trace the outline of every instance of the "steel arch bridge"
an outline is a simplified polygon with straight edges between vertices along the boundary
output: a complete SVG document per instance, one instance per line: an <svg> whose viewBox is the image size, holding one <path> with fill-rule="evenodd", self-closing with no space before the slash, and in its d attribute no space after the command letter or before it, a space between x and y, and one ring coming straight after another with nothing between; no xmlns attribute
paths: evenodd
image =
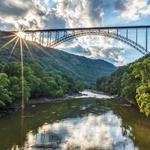
<svg viewBox="0 0 150 150"><path fill-rule="evenodd" d="M44 46L53 48L59 45L64 42L74 38L85 36L93 35L97 35L115 39L127 44L139 51L140 53L145 54L149 53L148 48L149 50L149 40L150 42L149 33L150 25L148 26L126 26L106 27L101 27L81 28L70 28L58 29L54 29L34 30L24 30L25 35L24 39L39 43L39 44L44 45ZM140 42L142 39L142 43Z"/></svg>

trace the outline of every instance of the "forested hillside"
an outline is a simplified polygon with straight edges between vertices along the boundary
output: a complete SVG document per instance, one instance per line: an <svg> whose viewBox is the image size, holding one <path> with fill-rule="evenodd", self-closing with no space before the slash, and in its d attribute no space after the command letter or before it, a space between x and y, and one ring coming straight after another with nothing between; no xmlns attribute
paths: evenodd
<svg viewBox="0 0 150 150"><path fill-rule="evenodd" d="M107 76L108 76L117 69L116 68L115 66L103 60L97 60L87 59L89 58L74 55L55 49L54 49L43 47L37 44L29 42L27 42L27 48L25 44L23 45L24 53L24 60L25 64L38 64L48 71L52 71L64 73L74 78L83 82L87 87L95 83L95 82L98 77ZM20 60L20 51L19 46L16 46L13 53L11 58L8 60L10 54L14 44L15 44L15 41L8 45L4 48L0 50L0 64L4 64L11 61L15 61L19 62ZM11 34L4 32L0 32L0 37L5 37L0 39L0 47L2 47L8 41L12 39L7 37Z"/></svg>
<svg viewBox="0 0 150 150"><path fill-rule="evenodd" d="M80 82L75 80L72 78L64 74L60 74L52 72L48 72L43 69L38 65L29 65L24 67L24 100L27 102L29 99L34 98L44 97L51 98L62 97L66 94L72 94L82 90L83 88ZM21 81L21 68L20 64L13 62L4 66L0 64L0 108L4 108L11 107L21 101L22 92Z"/></svg>
<svg viewBox="0 0 150 150"><path fill-rule="evenodd" d="M97 79L97 83L96 83L98 91L103 91L110 94L117 95L126 99L127 100L131 100L136 103L138 104L140 111L145 113L146 115L150 115L150 55L146 55L146 56L133 63L126 66L121 67L110 76L112 77L105 77Z"/></svg>
<svg viewBox="0 0 150 150"><path fill-rule="evenodd" d="M57 97L61 97L67 94L71 94L79 91L83 89L83 87L92 87L96 80L96 78L104 76L108 76L117 69L115 66L105 61L101 60L94 60L79 56L74 55L58 50L44 47L35 43L28 41L22 41L23 46L24 70L24 99L27 101L32 98L44 97L48 97L52 98ZM12 41L13 37L12 38L12 33L6 32L0 32L0 107L8 107L13 105L20 101L21 97L21 74L20 51L20 45L19 40L15 47L16 40Z"/></svg>

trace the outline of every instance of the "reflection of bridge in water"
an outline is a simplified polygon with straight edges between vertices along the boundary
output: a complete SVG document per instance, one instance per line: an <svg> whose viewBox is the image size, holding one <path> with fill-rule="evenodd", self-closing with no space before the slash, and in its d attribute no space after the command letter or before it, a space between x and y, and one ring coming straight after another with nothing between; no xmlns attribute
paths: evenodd
<svg viewBox="0 0 150 150"><path fill-rule="evenodd" d="M23 32L25 33L24 38L27 40L31 39L30 40L38 43L42 45L44 45L48 47L55 47L64 42L72 39L78 37L86 36L91 35L97 35L115 39L125 43L129 45L137 50L143 54L147 54L149 51L148 52L149 47L148 43L150 40L149 35L148 37L149 33L150 26L117 26L115 27L102 27L82 28L72 28L58 29L30 30L24 30Z"/></svg>

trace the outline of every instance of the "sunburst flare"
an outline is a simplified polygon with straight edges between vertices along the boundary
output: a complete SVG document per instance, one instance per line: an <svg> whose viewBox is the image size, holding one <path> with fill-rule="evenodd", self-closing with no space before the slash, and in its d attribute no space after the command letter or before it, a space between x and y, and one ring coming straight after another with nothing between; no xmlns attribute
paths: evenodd
<svg viewBox="0 0 150 150"><path fill-rule="evenodd" d="M8 45L11 45L12 47L10 54L8 57L8 62L7 60L4 66L7 64L12 56L12 55L14 52L17 45L18 43L20 52L20 57L21 73L21 110L25 109L24 108L24 100L25 102L24 92L25 88L23 87L25 86L24 83L25 85L24 80L24 49L23 45L25 45L25 46L30 53L30 54L33 60L33 57L28 45L26 41L25 42L26 34L26 33L22 31L18 31L11 35L2 37L3 38L8 39L10 40L3 44L1 48L0 46L0 51L4 50Z"/></svg>

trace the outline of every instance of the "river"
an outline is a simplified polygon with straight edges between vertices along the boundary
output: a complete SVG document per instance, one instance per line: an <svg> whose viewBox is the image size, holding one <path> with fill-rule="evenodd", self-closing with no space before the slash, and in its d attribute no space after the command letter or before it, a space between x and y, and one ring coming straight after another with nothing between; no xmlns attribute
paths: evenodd
<svg viewBox="0 0 150 150"><path fill-rule="evenodd" d="M72 100L54 104L44 104L30 105L26 107L22 118L20 112L16 112L0 119L0 150L46 150L44 149L53 150L150 150L150 118L146 117L142 114L136 109L131 107L123 106L117 102L119 101L111 100L109 96L93 93L88 91L84 91L82 97L76 97Z"/></svg>

